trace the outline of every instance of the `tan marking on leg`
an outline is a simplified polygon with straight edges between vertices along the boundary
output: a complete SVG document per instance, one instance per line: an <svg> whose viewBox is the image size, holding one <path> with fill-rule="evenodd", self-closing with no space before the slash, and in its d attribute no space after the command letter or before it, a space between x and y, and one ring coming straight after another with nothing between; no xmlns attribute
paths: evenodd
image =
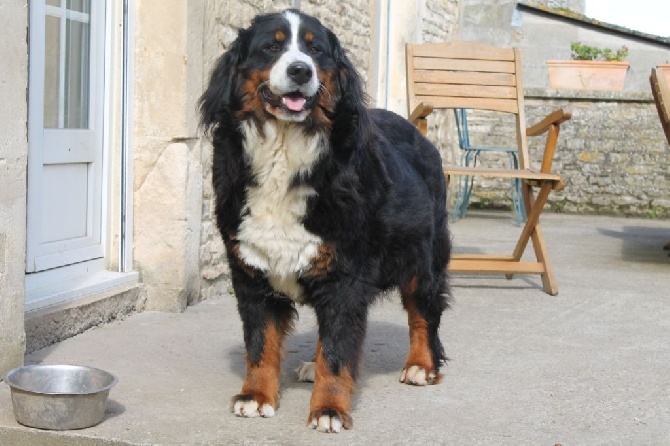
<svg viewBox="0 0 670 446"><path fill-rule="evenodd" d="M329 411L334 411L339 417L344 428L349 429L354 425L350 415L351 409L351 395L354 390L354 381L348 368L342 368L337 375L332 373L322 353L322 349L320 341L317 345L315 380L314 386L310 402L310 412L307 423L309 425L319 421L321 417L327 415Z"/></svg>
<svg viewBox="0 0 670 446"><path fill-rule="evenodd" d="M409 283L401 288L401 294L403 302L408 314L408 319L410 343L410 347L401 379L404 383L406 375L409 372L413 374L423 369L425 373L425 379L428 383L435 384L441 380L442 375L436 373L429 342L428 327L428 323L421 314L417 306L415 298L415 294L417 287L417 279L416 275Z"/></svg>
<svg viewBox="0 0 670 446"><path fill-rule="evenodd" d="M258 404L259 409L265 404L269 404L275 409L277 408L279 393L279 377L281 362L283 354L283 340L285 336L285 332L274 325L270 323L265 330L265 340L263 353L258 364L254 365L247 359L247 369L245 378L240 395L233 397L233 404L243 396L251 396Z"/></svg>

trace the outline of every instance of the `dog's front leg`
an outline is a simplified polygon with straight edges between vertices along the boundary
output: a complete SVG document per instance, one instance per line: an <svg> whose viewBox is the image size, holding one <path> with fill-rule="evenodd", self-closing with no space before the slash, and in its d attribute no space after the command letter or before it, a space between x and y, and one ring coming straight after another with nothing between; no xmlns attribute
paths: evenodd
<svg viewBox="0 0 670 446"><path fill-rule="evenodd" d="M277 408L280 388L279 378L283 349L283 340L292 327L295 309L291 302L276 298L269 290L253 289L252 292L244 286L237 284L235 288L238 301L238 309L243 323L246 352L246 375L240 393L232 398L232 410L237 416L250 417L273 417Z"/></svg>
<svg viewBox="0 0 670 446"><path fill-rule="evenodd" d="M350 429L353 424L351 416L351 395L353 391L364 337L367 314L367 308L350 309L343 303L335 303L335 305L316 308L319 325L319 342L317 343L314 386L310 403L309 426L323 432L339 432L341 428Z"/></svg>

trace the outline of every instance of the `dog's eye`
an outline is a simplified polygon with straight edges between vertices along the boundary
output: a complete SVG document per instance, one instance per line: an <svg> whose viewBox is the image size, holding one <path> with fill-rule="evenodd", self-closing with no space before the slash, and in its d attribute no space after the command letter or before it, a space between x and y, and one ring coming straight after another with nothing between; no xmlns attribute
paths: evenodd
<svg viewBox="0 0 670 446"><path fill-rule="evenodd" d="M274 53L280 51L280 46L276 43L271 43L264 48L266 51Z"/></svg>
<svg viewBox="0 0 670 446"><path fill-rule="evenodd" d="M309 49L310 53L316 55L321 53L322 52L320 48L316 46L311 46Z"/></svg>

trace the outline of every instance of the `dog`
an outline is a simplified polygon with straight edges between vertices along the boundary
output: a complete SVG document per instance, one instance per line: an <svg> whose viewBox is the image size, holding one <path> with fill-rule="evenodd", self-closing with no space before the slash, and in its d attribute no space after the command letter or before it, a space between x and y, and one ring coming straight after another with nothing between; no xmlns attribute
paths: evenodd
<svg viewBox="0 0 670 446"><path fill-rule="evenodd" d="M300 379L314 382L307 425L320 431L335 432L352 427L351 404L366 329L368 308L384 292L398 287L409 322L409 352L399 381L419 386L438 383L442 376L438 370L446 358L438 333L442 312L448 307L450 296L446 267L450 259L451 243L447 227L446 188L439 152L410 122L388 111L368 109L361 79L334 33L316 19L296 10L257 16L216 63L199 104L202 125L212 140L216 223L225 245L246 348L246 374L240 393L232 398L232 413L242 417L274 417L278 405L283 342L297 318L296 305L308 305L314 309L319 327L315 357L298 371Z"/></svg>

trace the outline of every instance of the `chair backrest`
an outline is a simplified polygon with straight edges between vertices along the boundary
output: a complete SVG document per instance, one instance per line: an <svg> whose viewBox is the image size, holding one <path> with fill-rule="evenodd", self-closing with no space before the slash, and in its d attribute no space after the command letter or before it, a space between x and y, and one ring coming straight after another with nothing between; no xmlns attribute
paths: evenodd
<svg viewBox="0 0 670 446"><path fill-rule="evenodd" d="M435 109L456 108L490 110L511 113L516 116L516 126L519 167L526 170L529 166L526 134L520 53L518 48L504 48L464 41L449 41L451 42L420 44L406 44L408 91L408 102L410 113L420 103L430 103Z"/></svg>
<svg viewBox="0 0 670 446"><path fill-rule="evenodd" d="M670 142L670 87L663 72L660 72L657 68L653 68L651 72L650 81L652 92L662 126L669 144Z"/></svg>

